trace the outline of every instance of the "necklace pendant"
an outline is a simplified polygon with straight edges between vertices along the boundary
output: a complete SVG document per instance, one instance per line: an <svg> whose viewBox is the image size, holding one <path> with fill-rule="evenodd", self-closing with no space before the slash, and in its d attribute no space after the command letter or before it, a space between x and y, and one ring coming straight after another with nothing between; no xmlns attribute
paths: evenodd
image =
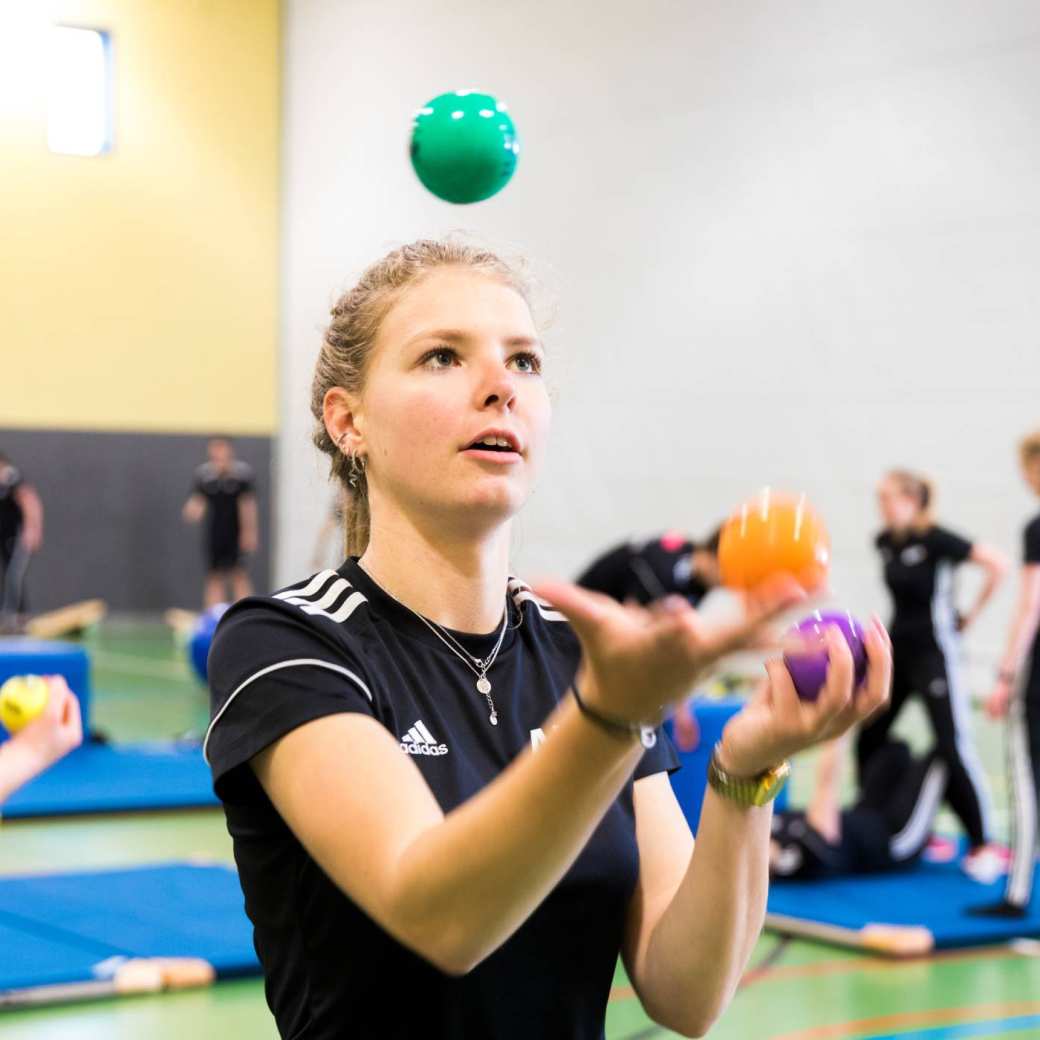
<svg viewBox="0 0 1040 1040"><path fill-rule="evenodd" d="M492 711L489 717L490 724L493 726L497 726L498 720L497 712Z"/></svg>
<svg viewBox="0 0 1040 1040"><path fill-rule="evenodd" d="M476 686L477 689L481 694L486 695L490 693L492 688L490 681L483 675L477 679Z"/></svg>

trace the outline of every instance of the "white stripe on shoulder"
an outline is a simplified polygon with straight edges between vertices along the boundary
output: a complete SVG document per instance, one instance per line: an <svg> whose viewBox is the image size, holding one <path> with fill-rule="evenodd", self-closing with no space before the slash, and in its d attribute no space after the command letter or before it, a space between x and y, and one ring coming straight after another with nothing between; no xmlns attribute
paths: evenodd
<svg viewBox="0 0 1040 1040"><path fill-rule="evenodd" d="M552 608L551 604L535 595L527 584L518 579L511 579L507 587L515 603L520 606L525 602L532 602L543 619L550 621L568 621L565 616Z"/></svg>
<svg viewBox="0 0 1040 1040"><path fill-rule="evenodd" d="M337 577L337 572L332 570L323 570L310 578L274 595L275 599L289 599L293 597L310 597L316 592L329 580Z"/></svg>
<svg viewBox="0 0 1040 1040"><path fill-rule="evenodd" d="M210 764L208 756L208 744L215 726L241 691L258 679L275 671L291 667L311 666L330 670L341 674L350 680L365 694L369 701L373 703L373 696L365 682L351 670L341 665L319 659L302 658L283 661L267 666L245 679L232 693L210 723L203 744L203 752L205 761Z"/></svg>
<svg viewBox="0 0 1040 1040"><path fill-rule="evenodd" d="M346 579L340 578L332 571L324 571L301 590L287 590L274 596L289 604L297 606L308 615L325 617L335 622L340 623L348 619L358 607L367 602L367 597L357 591L352 592L335 611L326 610L352 586ZM322 587L317 578L327 579L331 576L334 580L317 599L310 592L316 592Z"/></svg>
<svg viewBox="0 0 1040 1040"><path fill-rule="evenodd" d="M340 623L348 619L358 607L367 602L367 598L359 592L353 592L335 612L328 612L320 609L315 605L305 605L301 607L304 612L313 615L320 615L328 618L335 622Z"/></svg>
<svg viewBox="0 0 1040 1040"><path fill-rule="evenodd" d="M286 602L303 607L309 613L316 613L323 612L351 585L344 578L338 578L330 584L321 597L313 600L302 594L290 598L286 596Z"/></svg>

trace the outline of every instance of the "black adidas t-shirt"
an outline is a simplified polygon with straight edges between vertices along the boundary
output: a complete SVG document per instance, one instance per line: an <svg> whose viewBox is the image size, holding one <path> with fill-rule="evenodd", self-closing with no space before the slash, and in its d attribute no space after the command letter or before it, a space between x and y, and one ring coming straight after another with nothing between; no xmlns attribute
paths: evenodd
<svg viewBox="0 0 1040 1040"><path fill-rule="evenodd" d="M240 527L239 512L239 500L242 495L252 493L254 489L254 475L252 469L247 463L237 460L223 473L211 463L204 463L196 469L194 484L194 492L203 496L207 502L207 531L211 543L236 548L238 544Z"/></svg>
<svg viewBox="0 0 1040 1040"><path fill-rule="evenodd" d="M892 595L894 611L890 628L892 637L934 641L954 631L956 618L953 594L953 569L971 555L972 543L960 536L935 525L923 531L914 531L898 538L886 530L874 540L883 561L884 579Z"/></svg>
<svg viewBox="0 0 1040 1040"><path fill-rule="evenodd" d="M220 621L208 663L214 713L205 748L226 815L271 1007L283 1037L352 1038L600 1038L628 906L639 871L630 780L560 884L504 945L464 977L447 976L391 937L333 884L298 841L271 804L248 764L252 756L308 720L339 712L359 712L373 717L390 731L416 764L446 814L480 791L524 749L541 741L544 721L567 691L578 666L579 645L568 623L517 580L508 585L509 626L499 656L488 673L499 724L494 727L472 672L414 615L381 590L352 559L337 571L324 571L270 598L252 597L235 604ZM677 768L676 752L659 729L657 745L645 753L634 778ZM487 656L499 636L455 635L475 656Z"/></svg>
<svg viewBox="0 0 1040 1040"><path fill-rule="evenodd" d="M693 571L692 556L697 544L680 534L667 533L642 543L627 542L608 551L591 563L576 581L578 585L603 593L620 602L631 600L644 605L674 594L685 597L693 606L697 606L710 590Z"/></svg>

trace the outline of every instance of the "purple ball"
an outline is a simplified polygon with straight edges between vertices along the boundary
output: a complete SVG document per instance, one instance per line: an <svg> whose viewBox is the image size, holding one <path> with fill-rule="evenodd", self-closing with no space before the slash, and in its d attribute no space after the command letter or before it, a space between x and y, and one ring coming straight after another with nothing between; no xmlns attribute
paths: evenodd
<svg viewBox="0 0 1040 1040"><path fill-rule="evenodd" d="M815 611L791 630L792 634L800 637L807 643L805 652L785 653L784 660L798 694L803 700L816 701L825 682L828 665L828 655L823 645L825 629L830 626L838 627L844 636L852 654L854 666L854 687L858 687L866 677L867 665L863 627L850 613L842 611ZM811 649L814 643L821 648L817 650Z"/></svg>

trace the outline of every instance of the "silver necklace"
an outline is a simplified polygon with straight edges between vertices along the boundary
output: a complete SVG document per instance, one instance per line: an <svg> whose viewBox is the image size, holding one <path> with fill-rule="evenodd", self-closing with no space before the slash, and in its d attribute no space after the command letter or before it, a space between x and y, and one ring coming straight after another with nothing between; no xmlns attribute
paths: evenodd
<svg viewBox="0 0 1040 1040"><path fill-rule="evenodd" d="M421 621L458 657L477 675L476 688L486 699L489 710L489 723L496 727L498 723L497 712L491 694L492 686L486 675L497 657L502 646L508 625L509 616L508 605L504 613L502 627L497 641L491 653L483 659L470 654L446 629L417 612L385 590L382 590ZM358 566L369 573L358 560Z"/></svg>
<svg viewBox="0 0 1040 1040"><path fill-rule="evenodd" d="M487 657L482 659L469 654L443 627L408 608L417 617L458 657L477 675L476 688L485 698L488 704L490 725L498 725L497 711L491 696L492 685L487 676L487 672L493 664L501 648L508 625L508 610L504 613L502 627L494 649Z"/></svg>

